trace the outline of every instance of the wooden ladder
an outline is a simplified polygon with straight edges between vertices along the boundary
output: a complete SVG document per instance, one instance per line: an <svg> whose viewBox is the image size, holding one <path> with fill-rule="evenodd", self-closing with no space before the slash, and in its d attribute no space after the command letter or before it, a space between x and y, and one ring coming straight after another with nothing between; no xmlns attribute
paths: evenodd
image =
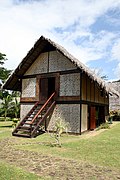
<svg viewBox="0 0 120 180"><path fill-rule="evenodd" d="M54 98L55 96L55 92L54 92L45 103L41 108L40 102L36 102L34 106L33 107L24 118L17 126L13 131L12 134L14 136L28 137L29 138L35 137L40 134L41 125L42 121L43 123L51 113L55 106L55 102Z"/></svg>

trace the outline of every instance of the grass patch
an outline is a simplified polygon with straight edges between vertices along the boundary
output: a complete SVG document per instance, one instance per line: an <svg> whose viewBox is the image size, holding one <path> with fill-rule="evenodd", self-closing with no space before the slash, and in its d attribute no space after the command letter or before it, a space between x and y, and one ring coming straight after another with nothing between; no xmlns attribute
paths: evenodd
<svg viewBox="0 0 120 180"><path fill-rule="evenodd" d="M6 121L10 121L12 119L10 117L6 117ZM0 121L5 121L5 118L4 117L0 117Z"/></svg>
<svg viewBox="0 0 120 180"><path fill-rule="evenodd" d="M12 121L7 121L5 122L0 122L0 139L3 139L11 136L11 133L13 128L12 127Z"/></svg>
<svg viewBox="0 0 120 180"><path fill-rule="evenodd" d="M120 168L120 158L119 154L120 150L120 123L119 123L111 128L104 131L95 131L99 134L96 136L89 136L89 132L87 136L84 134L80 136L70 135L63 134L61 138L62 146L61 148L56 146L50 146L55 142L53 138L51 138L49 134L43 134L35 138L30 139L28 138L13 137L11 134L13 128L9 127L9 128L0 123L0 126L3 126L0 129L0 159L3 161L0 165L0 172L4 176L0 176L1 180L4 179L23 179L26 177L25 179L61 179L61 177L64 179L110 179L110 177L116 178L116 177L120 178L119 174ZM33 172L41 176L36 176L33 174L28 173ZM15 168L19 166L21 168Z"/></svg>
<svg viewBox="0 0 120 180"><path fill-rule="evenodd" d="M43 178L41 178L36 175L32 173L28 173L19 168L17 168L6 163L2 162L0 162L0 180L13 180L11 179L18 180L28 180L26 179L33 180L41 180L39 179L43 180Z"/></svg>
<svg viewBox="0 0 120 180"><path fill-rule="evenodd" d="M2 121L4 122L0 122L0 128L5 128L3 129L7 128L12 128L12 123L14 122L10 121ZM5 129L7 130L9 129Z"/></svg>
<svg viewBox="0 0 120 180"><path fill-rule="evenodd" d="M72 136L62 135L61 140L63 143L62 148L56 147L52 147L51 144L54 141L46 134L44 134L40 136L33 140L29 140L31 144L28 143L28 144L16 146L16 148L23 149L30 151L38 152L43 154L50 155L63 158L73 159L87 161L100 165L111 167L118 168L120 169L120 158L119 154L120 146L120 124L119 124L108 130L101 133L100 135L86 139L82 139L82 136Z"/></svg>

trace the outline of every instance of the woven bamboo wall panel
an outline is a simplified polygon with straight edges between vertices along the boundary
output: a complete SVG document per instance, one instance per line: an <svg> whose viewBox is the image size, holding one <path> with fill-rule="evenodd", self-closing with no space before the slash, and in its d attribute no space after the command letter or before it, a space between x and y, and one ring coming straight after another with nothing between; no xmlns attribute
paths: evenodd
<svg viewBox="0 0 120 180"><path fill-rule="evenodd" d="M49 54L49 72L54 72L68 70L76 69L76 66L70 62L70 60L68 59L60 53L57 51L51 51Z"/></svg>
<svg viewBox="0 0 120 180"><path fill-rule="evenodd" d="M69 123L69 125L68 132L77 133L81 132L80 131L80 105L78 104L57 104L55 108L51 118L49 122L48 128L46 129L51 130L53 130L53 128L57 120L61 119L64 120L64 121Z"/></svg>
<svg viewBox="0 0 120 180"><path fill-rule="evenodd" d="M40 55L30 67L26 72L25 75L30 75L42 73L47 73L48 63L48 53L44 53L40 54Z"/></svg>
<svg viewBox="0 0 120 180"><path fill-rule="evenodd" d="M60 96L80 96L80 74L76 73L72 74L68 74L62 75L60 77Z"/></svg>
<svg viewBox="0 0 120 180"><path fill-rule="evenodd" d="M20 114L20 119L22 120L24 118L34 105L34 103L27 103L29 104L25 103L27 104L21 104L20 109L21 109Z"/></svg>
<svg viewBox="0 0 120 180"><path fill-rule="evenodd" d="M31 78L29 79L23 79L22 82L22 97L35 97L36 95L35 91L36 93L36 78Z"/></svg>

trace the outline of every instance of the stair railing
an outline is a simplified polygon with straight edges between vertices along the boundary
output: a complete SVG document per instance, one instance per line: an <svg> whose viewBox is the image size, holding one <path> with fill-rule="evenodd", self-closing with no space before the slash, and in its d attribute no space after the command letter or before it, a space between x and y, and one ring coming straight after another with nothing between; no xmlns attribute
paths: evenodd
<svg viewBox="0 0 120 180"><path fill-rule="evenodd" d="M54 97L55 95L55 91L49 98L38 112L34 117L32 121L30 123L31 127L32 125L35 121L38 116L48 104Z"/></svg>
<svg viewBox="0 0 120 180"><path fill-rule="evenodd" d="M35 137L35 134L38 129L39 129L40 125L40 123L44 121L50 114L55 106L55 101L53 101L50 106L47 110L42 119L40 119L35 127L31 132L31 137Z"/></svg>

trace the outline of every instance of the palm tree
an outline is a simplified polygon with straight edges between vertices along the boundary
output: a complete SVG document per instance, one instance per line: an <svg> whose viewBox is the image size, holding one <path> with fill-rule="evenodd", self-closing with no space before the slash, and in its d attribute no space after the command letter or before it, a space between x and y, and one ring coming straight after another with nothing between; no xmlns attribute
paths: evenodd
<svg viewBox="0 0 120 180"><path fill-rule="evenodd" d="M17 99L17 98L16 96L13 102L12 101L12 105L11 109L13 109L15 117L16 118L18 118L19 113L20 109L20 103Z"/></svg>
<svg viewBox="0 0 120 180"><path fill-rule="evenodd" d="M3 100L1 104L2 105L2 109L4 116L6 122L6 119L8 112L10 109L11 108L12 96L10 94L8 95L7 96L3 98Z"/></svg>

